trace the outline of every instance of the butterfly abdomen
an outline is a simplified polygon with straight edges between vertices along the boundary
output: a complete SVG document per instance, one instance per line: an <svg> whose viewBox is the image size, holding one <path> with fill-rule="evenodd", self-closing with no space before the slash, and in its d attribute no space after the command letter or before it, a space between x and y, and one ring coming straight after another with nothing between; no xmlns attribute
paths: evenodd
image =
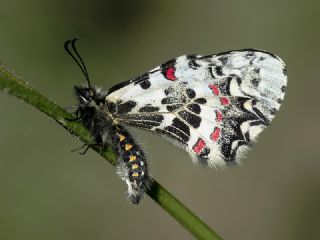
<svg viewBox="0 0 320 240"><path fill-rule="evenodd" d="M120 176L126 183L128 187L128 190L126 194L129 200L134 204L138 204L141 200L146 189L150 186L151 182L151 178L149 175L148 165L145 157L143 152L138 144L134 140L129 133L123 126L117 125L113 127L114 134L113 135L113 144L119 154L119 158L118 173Z"/></svg>
<svg viewBox="0 0 320 240"><path fill-rule="evenodd" d="M104 147L108 145L112 146L119 156L117 167L117 172L120 176L122 180L126 182L128 188L126 195L130 202L137 205L141 200L146 189L150 186L151 178L149 175L148 165L144 154L140 147L131 136L130 134L123 126L114 124L101 117L102 113L98 112L95 119L91 124L91 131L95 139L96 143Z"/></svg>
<svg viewBox="0 0 320 240"><path fill-rule="evenodd" d="M98 111L92 125L91 131L97 143L103 147L107 146L109 144L118 153L119 157L118 156L117 172L121 178L127 185L128 189L126 195L132 204L138 204L143 197L144 193L151 183L151 177L149 176L148 165L144 154L139 145L135 141L127 130L123 126L112 123L104 113L100 111Z"/></svg>

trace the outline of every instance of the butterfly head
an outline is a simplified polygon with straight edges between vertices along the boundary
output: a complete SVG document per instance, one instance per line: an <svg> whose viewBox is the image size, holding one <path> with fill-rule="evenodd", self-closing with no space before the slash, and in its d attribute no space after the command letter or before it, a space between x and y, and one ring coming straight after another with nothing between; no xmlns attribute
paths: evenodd
<svg viewBox="0 0 320 240"><path fill-rule="evenodd" d="M105 101L106 94L102 92L99 88L92 87L90 82L89 75L83 60L77 50L75 44L78 38L74 38L65 42L64 47L66 51L72 58L77 64L81 70L86 80L87 86L74 86L75 92L78 99L78 107L75 113L88 125L95 119L96 115L101 109Z"/></svg>
<svg viewBox="0 0 320 240"><path fill-rule="evenodd" d="M96 94L94 90L94 89L87 87L75 86L74 89L75 89L75 93L78 98L79 102L79 104L89 104L95 102L94 99L96 98Z"/></svg>
<svg viewBox="0 0 320 240"><path fill-rule="evenodd" d="M101 91L101 90L97 88L85 87L79 86L75 86L74 89L75 89L75 93L78 98L79 102L79 107L98 107L103 104L105 100L105 96Z"/></svg>

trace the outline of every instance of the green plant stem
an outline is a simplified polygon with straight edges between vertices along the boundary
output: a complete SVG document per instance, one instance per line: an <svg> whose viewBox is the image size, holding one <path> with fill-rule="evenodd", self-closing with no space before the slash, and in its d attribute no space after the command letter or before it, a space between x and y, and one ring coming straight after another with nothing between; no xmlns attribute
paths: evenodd
<svg viewBox="0 0 320 240"><path fill-rule="evenodd" d="M86 145L93 144L93 141L89 132L82 124L77 121L73 121L65 120L74 118L75 116L69 113L64 109L38 92L25 82L15 75L12 71L8 70L4 64L0 62L0 89L28 103L47 115L48 116L53 119L73 135L77 137ZM147 193L150 197L182 225L186 229L198 239L210 239L215 240L222 239L210 228L194 214L155 180L154 180L151 189ZM103 157L114 166L116 165L116 155L110 147L101 152L98 148L93 147L91 148Z"/></svg>

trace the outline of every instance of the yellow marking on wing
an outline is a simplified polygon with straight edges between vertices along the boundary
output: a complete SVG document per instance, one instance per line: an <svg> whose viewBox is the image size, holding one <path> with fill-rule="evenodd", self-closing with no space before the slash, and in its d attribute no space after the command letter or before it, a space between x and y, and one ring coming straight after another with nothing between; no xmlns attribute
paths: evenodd
<svg viewBox="0 0 320 240"><path fill-rule="evenodd" d="M133 155L132 154L129 158L129 160L130 162L136 160L137 157Z"/></svg>

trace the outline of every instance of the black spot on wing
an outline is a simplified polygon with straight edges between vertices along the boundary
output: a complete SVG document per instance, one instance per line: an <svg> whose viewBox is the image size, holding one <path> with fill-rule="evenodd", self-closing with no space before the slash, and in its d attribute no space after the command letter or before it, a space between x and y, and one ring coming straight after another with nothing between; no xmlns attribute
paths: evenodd
<svg viewBox="0 0 320 240"><path fill-rule="evenodd" d="M255 68L253 71L257 74L259 74L261 69L259 68Z"/></svg>
<svg viewBox="0 0 320 240"><path fill-rule="evenodd" d="M167 105L166 108L169 112L171 112L176 110L182 107L184 105L182 104L174 104L172 105Z"/></svg>
<svg viewBox="0 0 320 240"><path fill-rule="evenodd" d="M190 135L190 130L188 126L180 120L177 118L175 118L171 126L167 126L163 129L179 137L185 143L189 141Z"/></svg>
<svg viewBox="0 0 320 240"><path fill-rule="evenodd" d="M163 116L159 114L145 115L133 114L135 115L125 115L118 117L118 120L123 123L130 126L147 129L151 129L154 127L160 126L164 118Z"/></svg>
<svg viewBox="0 0 320 240"><path fill-rule="evenodd" d="M240 77L236 77L237 84L240 86L242 82L242 79Z"/></svg>
<svg viewBox="0 0 320 240"><path fill-rule="evenodd" d="M245 139L244 135L243 135L240 127L243 120L241 119L234 118L229 121L225 122L225 128L222 129L222 138L220 141L221 151L223 155L226 162L234 162L235 160L237 146L237 144L235 149L233 149L233 144L235 141L240 142L245 141Z"/></svg>
<svg viewBox="0 0 320 240"><path fill-rule="evenodd" d="M246 145L250 145L250 140L251 142L250 136L248 132L242 132L241 126L244 122L248 122L249 126L259 126L263 127L268 125L268 119L261 113L259 109L255 107L255 100L252 101L252 111L247 110L244 106L245 102L250 101L250 98L243 97L239 97L233 101L233 106L241 110L241 114L228 118L224 119L224 126L222 129L220 144L222 153L224 157L224 159L227 163L234 162L236 157L237 152L240 146Z"/></svg>
<svg viewBox="0 0 320 240"><path fill-rule="evenodd" d="M167 132L171 132L170 133L175 135L176 136L177 136L185 143L189 141L189 136L185 135L183 132L178 129L171 126L167 126L163 129L167 131Z"/></svg>
<svg viewBox="0 0 320 240"><path fill-rule="evenodd" d="M126 86L130 84L131 82L132 84L132 80L128 80L128 81L121 82L115 85L108 90L108 95L113 92Z"/></svg>
<svg viewBox="0 0 320 240"><path fill-rule="evenodd" d="M152 106L151 104L148 104L144 106L139 109L139 112L157 112L159 111L159 107Z"/></svg>
<svg viewBox="0 0 320 240"><path fill-rule="evenodd" d="M231 95L230 92L230 84L233 79L234 78L238 76L233 75L229 75L226 80L226 81L220 84L219 87L222 94L226 96Z"/></svg>
<svg viewBox="0 0 320 240"><path fill-rule="evenodd" d="M183 122L178 118L174 118L172 124L172 126L178 129L185 134L185 135L190 136L190 128Z"/></svg>
<svg viewBox="0 0 320 240"><path fill-rule="evenodd" d="M213 68L211 67L207 68L209 69L209 72L212 79L215 79L216 78L213 73Z"/></svg>
<svg viewBox="0 0 320 240"><path fill-rule="evenodd" d="M106 105L109 112L111 113L115 113L116 111L116 107L117 107L115 103L110 101L106 101Z"/></svg>
<svg viewBox="0 0 320 240"><path fill-rule="evenodd" d="M243 114L242 116L237 117L239 124L245 121L248 121L259 120L263 122L263 125L267 126L270 122L264 115L256 106L256 100L252 100L251 105L252 103L252 111L248 111L244 106L244 104L248 101L250 101L250 98L244 97L239 97L233 102L235 106L242 110Z"/></svg>
<svg viewBox="0 0 320 240"><path fill-rule="evenodd" d="M195 99L194 102L201 104L206 104L207 102L208 101L204 98L197 98L199 99Z"/></svg>
<svg viewBox="0 0 320 240"><path fill-rule="evenodd" d="M158 132L158 133L171 138L185 145L186 145L186 142L178 136L174 134L174 133L167 130L162 129L158 128L156 128L155 131Z"/></svg>
<svg viewBox="0 0 320 240"><path fill-rule="evenodd" d="M198 116L191 113L187 111L183 110L178 113L180 117L193 127L196 128L198 128L199 127L201 122L201 118Z"/></svg>
<svg viewBox="0 0 320 240"><path fill-rule="evenodd" d="M139 84L144 81L147 81L149 78L149 73L147 72L148 73L144 73L144 74L137 77L132 80L133 83L134 81L134 85Z"/></svg>
<svg viewBox="0 0 320 240"><path fill-rule="evenodd" d="M168 96L168 95L173 93L174 92L174 88L171 86L167 88L164 90L165 95Z"/></svg>
<svg viewBox="0 0 320 240"><path fill-rule="evenodd" d="M135 78L122 82L119 83L115 85L108 90L108 95L115 91L124 87L132 83L134 83L134 85L139 84L141 83L145 87L148 85L149 73L145 73L145 74L139 76ZM146 83L142 83L143 82L143 81L147 81ZM140 87L144 88L142 86Z"/></svg>
<svg viewBox="0 0 320 240"><path fill-rule="evenodd" d="M260 118L260 120L264 122L264 125L269 125L270 123L270 122L263 114L258 108L254 107L252 109L255 114Z"/></svg>
<svg viewBox="0 0 320 240"><path fill-rule="evenodd" d="M148 129L148 130L152 129L152 128L160 125L161 124L149 123L151 122L146 122L136 121L138 122L132 121L133 122L128 121L124 121L126 125L127 125L138 128Z"/></svg>
<svg viewBox="0 0 320 240"><path fill-rule="evenodd" d="M285 66L283 69L283 73L286 77L287 75L287 70Z"/></svg>
<svg viewBox="0 0 320 240"><path fill-rule="evenodd" d="M256 88L258 86L261 80L262 79L257 78L253 78L252 80L251 78L251 82Z"/></svg>
<svg viewBox="0 0 320 240"><path fill-rule="evenodd" d="M117 114L122 114L130 112L137 104L136 102L132 101L128 101L123 103L121 101L120 103L119 101Z"/></svg>
<svg viewBox="0 0 320 240"><path fill-rule="evenodd" d="M208 165L208 156L210 153L210 149L207 147L205 147L197 157L198 160L201 165L206 166Z"/></svg>
<svg viewBox="0 0 320 240"><path fill-rule="evenodd" d="M221 142L220 140L221 146L220 148L222 153L223 154L225 162L226 161L234 161L234 159L230 159L231 151L231 146L233 141L234 140L229 137L225 137L221 139L223 140Z"/></svg>
<svg viewBox="0 0 320 240"><path fill-rule="evenodd" d="M186 93L189 99L190 98L191 99L195 97L196 95L195 91L193 89L187 88L186 91Z"/></svg>
<svg viewBox="0 0 320 240"><path fill-rule="evenodd" d="M139 84L140 85L142 89L147 89L151 86L151 82L149 80L149 73L147 72L142 75L137 77L132 81L134 84L135 85Z"/></svg>
<svg viewBox="0 0 320 240"><path fill-rule="evenodd" d="M235 160L237 152L239 148L240 147L244 145L248 145L249 144L245 141L238 141L237 146L233 149L232 150L231 155L230 153L229 161L226 161L227 164L235 165L236 164Z"/></svg>
<svg viewBox="0 0 320 240"><path fill-rule="evenodd" d="M197 58L198 57L194 54L190 54L186 55L186 57L188 60L192 60Z"/></svg>
<svg viewBox="0 0 320 240"><path fill-rule="evenodd" d="M275 115L276 114L278 110L275 108L271 108L269 111L271 115Z"/></svg>
<svg viewBox="0 0 320 240"><path fill-rule="evenodd" d="M246 142L250 142L251 141L249 131L248 131L243 134L243 135Z"/></svg>
<svg viewBox="0 0 320 240"><path fill-rule="evenodd" d="M250 60L255 54L253 52L249 51L250 52L246 53L245 58L249 59Z"/></svg>
<svg viewBox="0 0 320 240"><path fill-rule="evenodd" d="M193 69L198 69L201 65L196 62L197 58L197 56L193 54L189 55L186 56L189 61L188 64L189 67Z"/></svg>
<svg viewBox="0 0 320 240"><path fill-rule="evenodd" d="M142 117L141 119L144 121L151 121L158 122L160 125L161 123L164 119L163 115L157 114L154 115L147 115Z"/></svg>
<svg viewBox="0 0 320 240"><path fill-rule="evenodd" d="M142 89L147 89L151 86L151 82L148 80L146 80L139 83L139 85L140 85Z"/></svg>
<svg viewBox="0 0 320 240"><path fill-rule="evenodd" d="M161 100L161 104L179 104L186 103L186 98L183 96L182 96L178 98L174 97L168 97L164 98Z"/></svg>
<svg viewBox="0 0 320 240"><path fill-rule="evenodd" d="M161 69L166 69L167 68L174 67L176 63L176 59L172 59L166 62L161 65Z"/></svg>
<svg viewBox="0 0 320 240"><path fill-rule="evenodd" d="M215 66L215 73L216 71L217 75L222 76L223 75L222 68L221 66Z"/></svg>
<svg viewBox="0 0 320 240"><path fill-rule="evenodd" d="M260 125L265 126L266 126L265 122L264 122L260 120L255 120L257 121L253 121L248 124L251 126L260 126L258 125L262 126Z"/></svg>
<svg viewBox="0 0 320 240"><path fill-rule="evenodd" d="M188 104L187 107L189 110L197 114L200 114L201 110L200 106L197 104Z"/></svg>
<svg viewBox="0 0 320 240"><path fill-rule="evenodd" d="M226 56L222 56L217 59L224 65L226 65L228 61L228 57Z"/></svg>
<svg viewBox="0 0 320 240"><path fill-rule="evenodd" d="M178 103L177 99L173 97L165 97L167 98L163 98L161 101L161 104L165 105L166 104L171 104Z"/></svg>
<svg viewBox="0 0 320 240"><path fill-rule="evenodd" d="M280 105L283 101L283 99L279 98L278 97L277 101Z"/></svg>

